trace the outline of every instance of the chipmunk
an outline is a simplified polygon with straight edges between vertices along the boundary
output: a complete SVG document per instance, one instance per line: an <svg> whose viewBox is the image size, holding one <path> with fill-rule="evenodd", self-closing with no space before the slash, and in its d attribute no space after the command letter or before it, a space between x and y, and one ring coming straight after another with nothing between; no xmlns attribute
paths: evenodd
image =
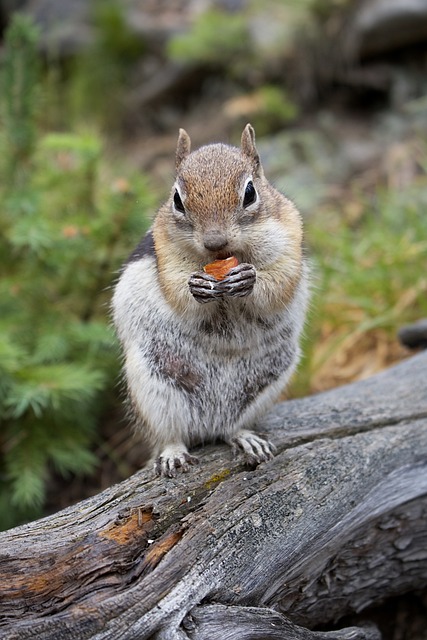
<svg viewBox="0 0 427 640"><path fill-rule="evenodd" d="M169 198L160 208L150 229L124 265L113 296L113 320L125 355L125 375L131 407L138 429L142 429L151 448L156 474L174 478L178 470L185 472L199 460L187 450L192 446L221 439L243 454L247 463L254 466L273 457L274 445L253 431L261 416L269 410L284 388L299 359L299 338L303 325L308 295L307 270L302 248L302 219L294 204L271 185L265 177L255 143L255 130L248 124L243 130L240 149L226 144L206 145L191 153L190 135L180 128L176 153L176 179ZM221 281L203 271L205 265L216 259L222 260L231 256L239 262Z"/></svg>

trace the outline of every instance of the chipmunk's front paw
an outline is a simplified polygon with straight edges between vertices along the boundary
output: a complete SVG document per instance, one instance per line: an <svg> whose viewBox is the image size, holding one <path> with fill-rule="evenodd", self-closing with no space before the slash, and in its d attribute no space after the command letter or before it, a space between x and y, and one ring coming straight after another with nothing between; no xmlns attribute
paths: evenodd
<svg viewBox="0 0 427 640"><path fill-rule="evenodd" d="M221 280L219 280L212 276L204 272L196 272L191 275L188 284L193 297L200 303L204 303L217 300L221 298L234 297L243 297L248 295L252 292L256 279L256 271L253 265L246 263L241 263L230 270L228 274Z"/></svg>
<svg viewBox="0 0 427 640"><path fill-rule="evenodd" d="M202 304L216 300L224 295L222 291L218 287L219 281L214 278L214 277L203 272L196 272L191 275L188 282L191 293L197 302L202 303Z"/></svg>
<svg viewBox="0 0 427 640"><path fill-rule="evenodd" d="M243 297L249 295L253 290L256 279L256 272L255 268L252 264L242 263L231 269L227 275L220 283L219 289L228 297Z"/></svg>
<svg viewBox="0 0 427 640"><path fill-rule="evenodd" d="M268 461L272 459L276 450L275 446L267 440L248 430L241 430L228 440L227 441L231 446L235 455L242 453L246 463L250 466L256 466L262 462Z"/></svg>
<svg viewBox="0 0 427 640"><path fill-rule="evenodd" d="M171 446L164 449L159 457L155 461L154 468L157 475L171 478L176 477L178 471L185 473L189 471L189 467L195 465L199 464L198 458L189 454L185 447L182 446L178 447Z"/></svg>

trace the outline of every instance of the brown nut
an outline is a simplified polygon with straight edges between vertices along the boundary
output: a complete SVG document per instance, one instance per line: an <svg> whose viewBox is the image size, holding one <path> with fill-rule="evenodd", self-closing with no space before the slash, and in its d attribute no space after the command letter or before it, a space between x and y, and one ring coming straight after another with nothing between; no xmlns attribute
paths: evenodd
<svg viewBox="0 0 427 640"><path fill-rule="evenodd" d="M239 263L236 257L232 256L225 259L220 260L216 260L208 264L203 267L204 272L212 276L218 280L223 280L232 268L236 267Z"/></svg>

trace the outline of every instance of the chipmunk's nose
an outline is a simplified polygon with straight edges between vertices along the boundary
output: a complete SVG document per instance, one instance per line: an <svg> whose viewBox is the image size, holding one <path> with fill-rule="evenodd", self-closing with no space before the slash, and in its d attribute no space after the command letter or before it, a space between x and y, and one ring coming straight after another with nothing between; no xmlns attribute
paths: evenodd
<svg viewBox="0 0 427 640"><path fill-rule="evenodd" d="M227 246L228 242L227 238L221 231L217 230L210 230L204 234L203 244L205 248L211 251L219 251L223 249Z"/></svg>

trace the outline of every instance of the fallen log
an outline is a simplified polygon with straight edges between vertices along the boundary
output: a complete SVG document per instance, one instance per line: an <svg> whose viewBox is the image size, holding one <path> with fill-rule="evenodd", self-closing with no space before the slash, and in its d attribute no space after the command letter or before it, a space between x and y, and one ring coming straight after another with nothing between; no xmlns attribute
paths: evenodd
<svg viewBox="0 0 427 640"><path fill-rule="evenodd" d="M373 640L381 636L373 626L345 628L338 631L313 631L320 623L323 628L347 614L360 611L391 596L427 586L427 353L420 354L373 378L304 399L279 403L261 425L279 449L274 460L250 471L222 445L210 446L200 452L201 466L175 479L158 479L147 469L98 495L48 517L0 534L0 639L21 640L36 637L40 640L93 639L220 640L330 640Z"/></svg>

